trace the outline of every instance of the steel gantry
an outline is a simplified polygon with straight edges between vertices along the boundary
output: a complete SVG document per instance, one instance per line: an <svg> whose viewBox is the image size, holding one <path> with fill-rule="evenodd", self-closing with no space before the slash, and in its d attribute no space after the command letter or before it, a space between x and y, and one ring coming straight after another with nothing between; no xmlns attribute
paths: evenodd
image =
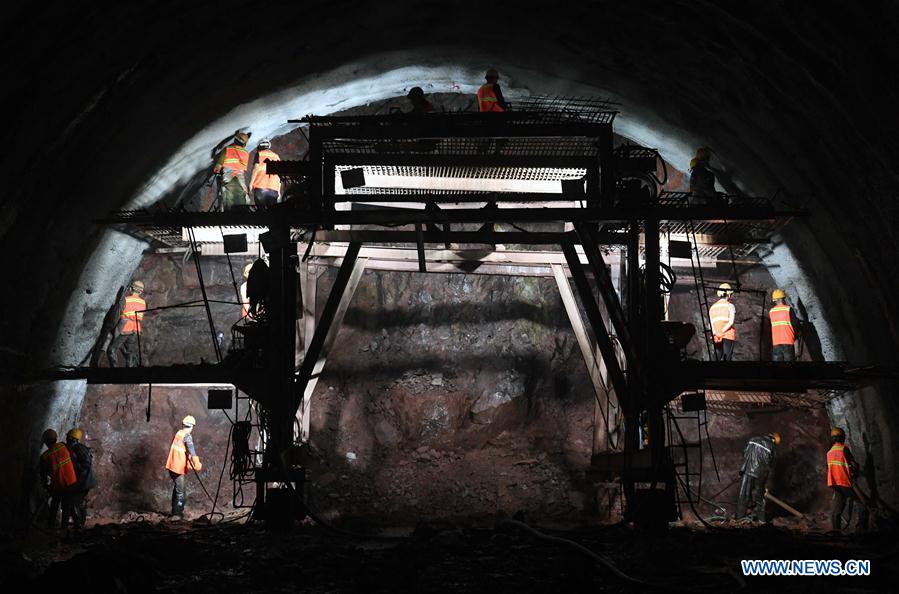
<svg viewBox="0 0 899 594"><path fill-rule="evenodd" d="M660 233L700 225L705 233L714 233L717 225L743 226L758 233L759 226L773 226L806 212L779 210L766 199L721 196L714 204L693 204L688 194L663 193L656 178L657 154L641 147L613 147L614 112L601 102L582 101L569 105L530 103L527 110L494 114L469 113L343 117L309 117L293 122L308 128L309 150L305 161L268 162L268 171L281 176L287 188L285 201L268 210L248 208L226 212L135 211L115 213L101 222L124 226L176 244L180 229L242 229L257 232L270 261L265 318L242 331L249 344L217 365L162 368L62 370L55 377L83 377L102 383L140 383L168 378L174 381L229 381L266 409L267 441L263 465L256 470L257 506L266 502L267 489L299 480L285 455L297 442L308 439L312 394L364 269L507 274L536 274L554 277L580 347L607 430L623 434L623 480L629 519L651 523L668 521L674 513L676 482L666 447L664 407L684 391L703 388L780 389L800 391L810 387L844 388L865 379L858 369L841 363L724 363L684 360L665 330L660 272ZM337 276L320 314L315 318L316 268L338 266ZM303 315L306 333L302 363L296 363L298 315ZM610 410L622 413L624 423L609 425ZM272 506L266 514L284 514L283 506ZM648 444L642 440L644 420L648 425Z"/></svg>

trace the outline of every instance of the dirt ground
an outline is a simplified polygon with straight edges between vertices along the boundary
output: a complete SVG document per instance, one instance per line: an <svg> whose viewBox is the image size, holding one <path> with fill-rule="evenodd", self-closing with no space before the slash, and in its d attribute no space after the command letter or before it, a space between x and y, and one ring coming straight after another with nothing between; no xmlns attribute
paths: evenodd
<svg viewBox="0 0 899 594"><path fill-rule="evenodd" d="M890 590L899 576L895 560L899 547L895 533L879 533L861 537L835 536L778 521L771 526L744 527L729 525L714 531L695 525L676 525L665 534L649 535L618 525L557 529L541 528L542 534L568 541L540 539L521 526L500 520L478 525L422 524L398 536L364 536L365 528L356 526L354 535L306 523L291 530L267 531L260 523L172 524L147 516L127 523L95 525L77 534L32 531L27 538L5 541L0 554L0 567L6 579L45 590L68 588L73 582L86 591L101 592L324 592L612 592L657 590L726 592L739 590L811 592L820 590L862 592ZM870 559L870 577L812 577L742 578L741 559ZM634 582L626 582L589 555L600 554Z"/></svg>

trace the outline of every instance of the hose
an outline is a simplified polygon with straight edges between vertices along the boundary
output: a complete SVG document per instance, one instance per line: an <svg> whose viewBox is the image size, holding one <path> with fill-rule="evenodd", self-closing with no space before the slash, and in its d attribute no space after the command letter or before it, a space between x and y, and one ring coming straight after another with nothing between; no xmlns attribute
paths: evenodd
<svg viewBox="0 0 899 594"><path fill-rule="evenodd" d="M652 584L632 577L628 575L619 569L607 558L595 552L572 540L560 537L547 535L535 529L526 523L516 520L506 520L501 523L518 527L538 538L545 541L565 545L589 557L603 566L625 583L642 586L648 588L662 588L665 586Z"/></svg>

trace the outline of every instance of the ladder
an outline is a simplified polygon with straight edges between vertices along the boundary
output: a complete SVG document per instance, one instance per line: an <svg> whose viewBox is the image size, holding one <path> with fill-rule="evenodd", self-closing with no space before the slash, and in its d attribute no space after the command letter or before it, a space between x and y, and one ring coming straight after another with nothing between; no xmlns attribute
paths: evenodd
<svg viewBox="0 0 899 594"><path fill-rule="evenodd" d="M679 488L675 488L675 498L681 518L683 515L682 505L695 506L700 502L701 496L704 455L703 436L710 443L707 412L704 406L698 410L682 411L684 397L698 399L705 403L705 392L700 390L680 394L681 410L674 410L670 404L666 407L667 429L667 446L669 457ZM684 429L688 426L695 427L695 436L685 436ZM713 451L709 444L709 450L715 471L717 477L718 471Z"/></svg>
<svg viewBox="0 0 899 594"><path fill-rule="evenodd" d="M691 239L691 267L698 303L700 310L700 318L702 322L703 336L707 351L708 356L708 360L715 360L716 357L711 346L712 329L710 316L709 305L705 289L705 285L699 253L697 245L694 222L689 220Z"/></svg>

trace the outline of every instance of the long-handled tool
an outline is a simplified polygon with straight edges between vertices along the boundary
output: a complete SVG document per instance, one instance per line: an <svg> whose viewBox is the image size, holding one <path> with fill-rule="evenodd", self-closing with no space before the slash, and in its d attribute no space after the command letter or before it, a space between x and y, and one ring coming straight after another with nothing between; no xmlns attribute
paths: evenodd
<svg viewBox="0 0 899 594"><path fill-rule="evenodd" d="M803 517L803 514L785 502L778 498L773 495L766 489L765 492L765 498L769 500L778 505L796 517L801 518Z"/></svg>

